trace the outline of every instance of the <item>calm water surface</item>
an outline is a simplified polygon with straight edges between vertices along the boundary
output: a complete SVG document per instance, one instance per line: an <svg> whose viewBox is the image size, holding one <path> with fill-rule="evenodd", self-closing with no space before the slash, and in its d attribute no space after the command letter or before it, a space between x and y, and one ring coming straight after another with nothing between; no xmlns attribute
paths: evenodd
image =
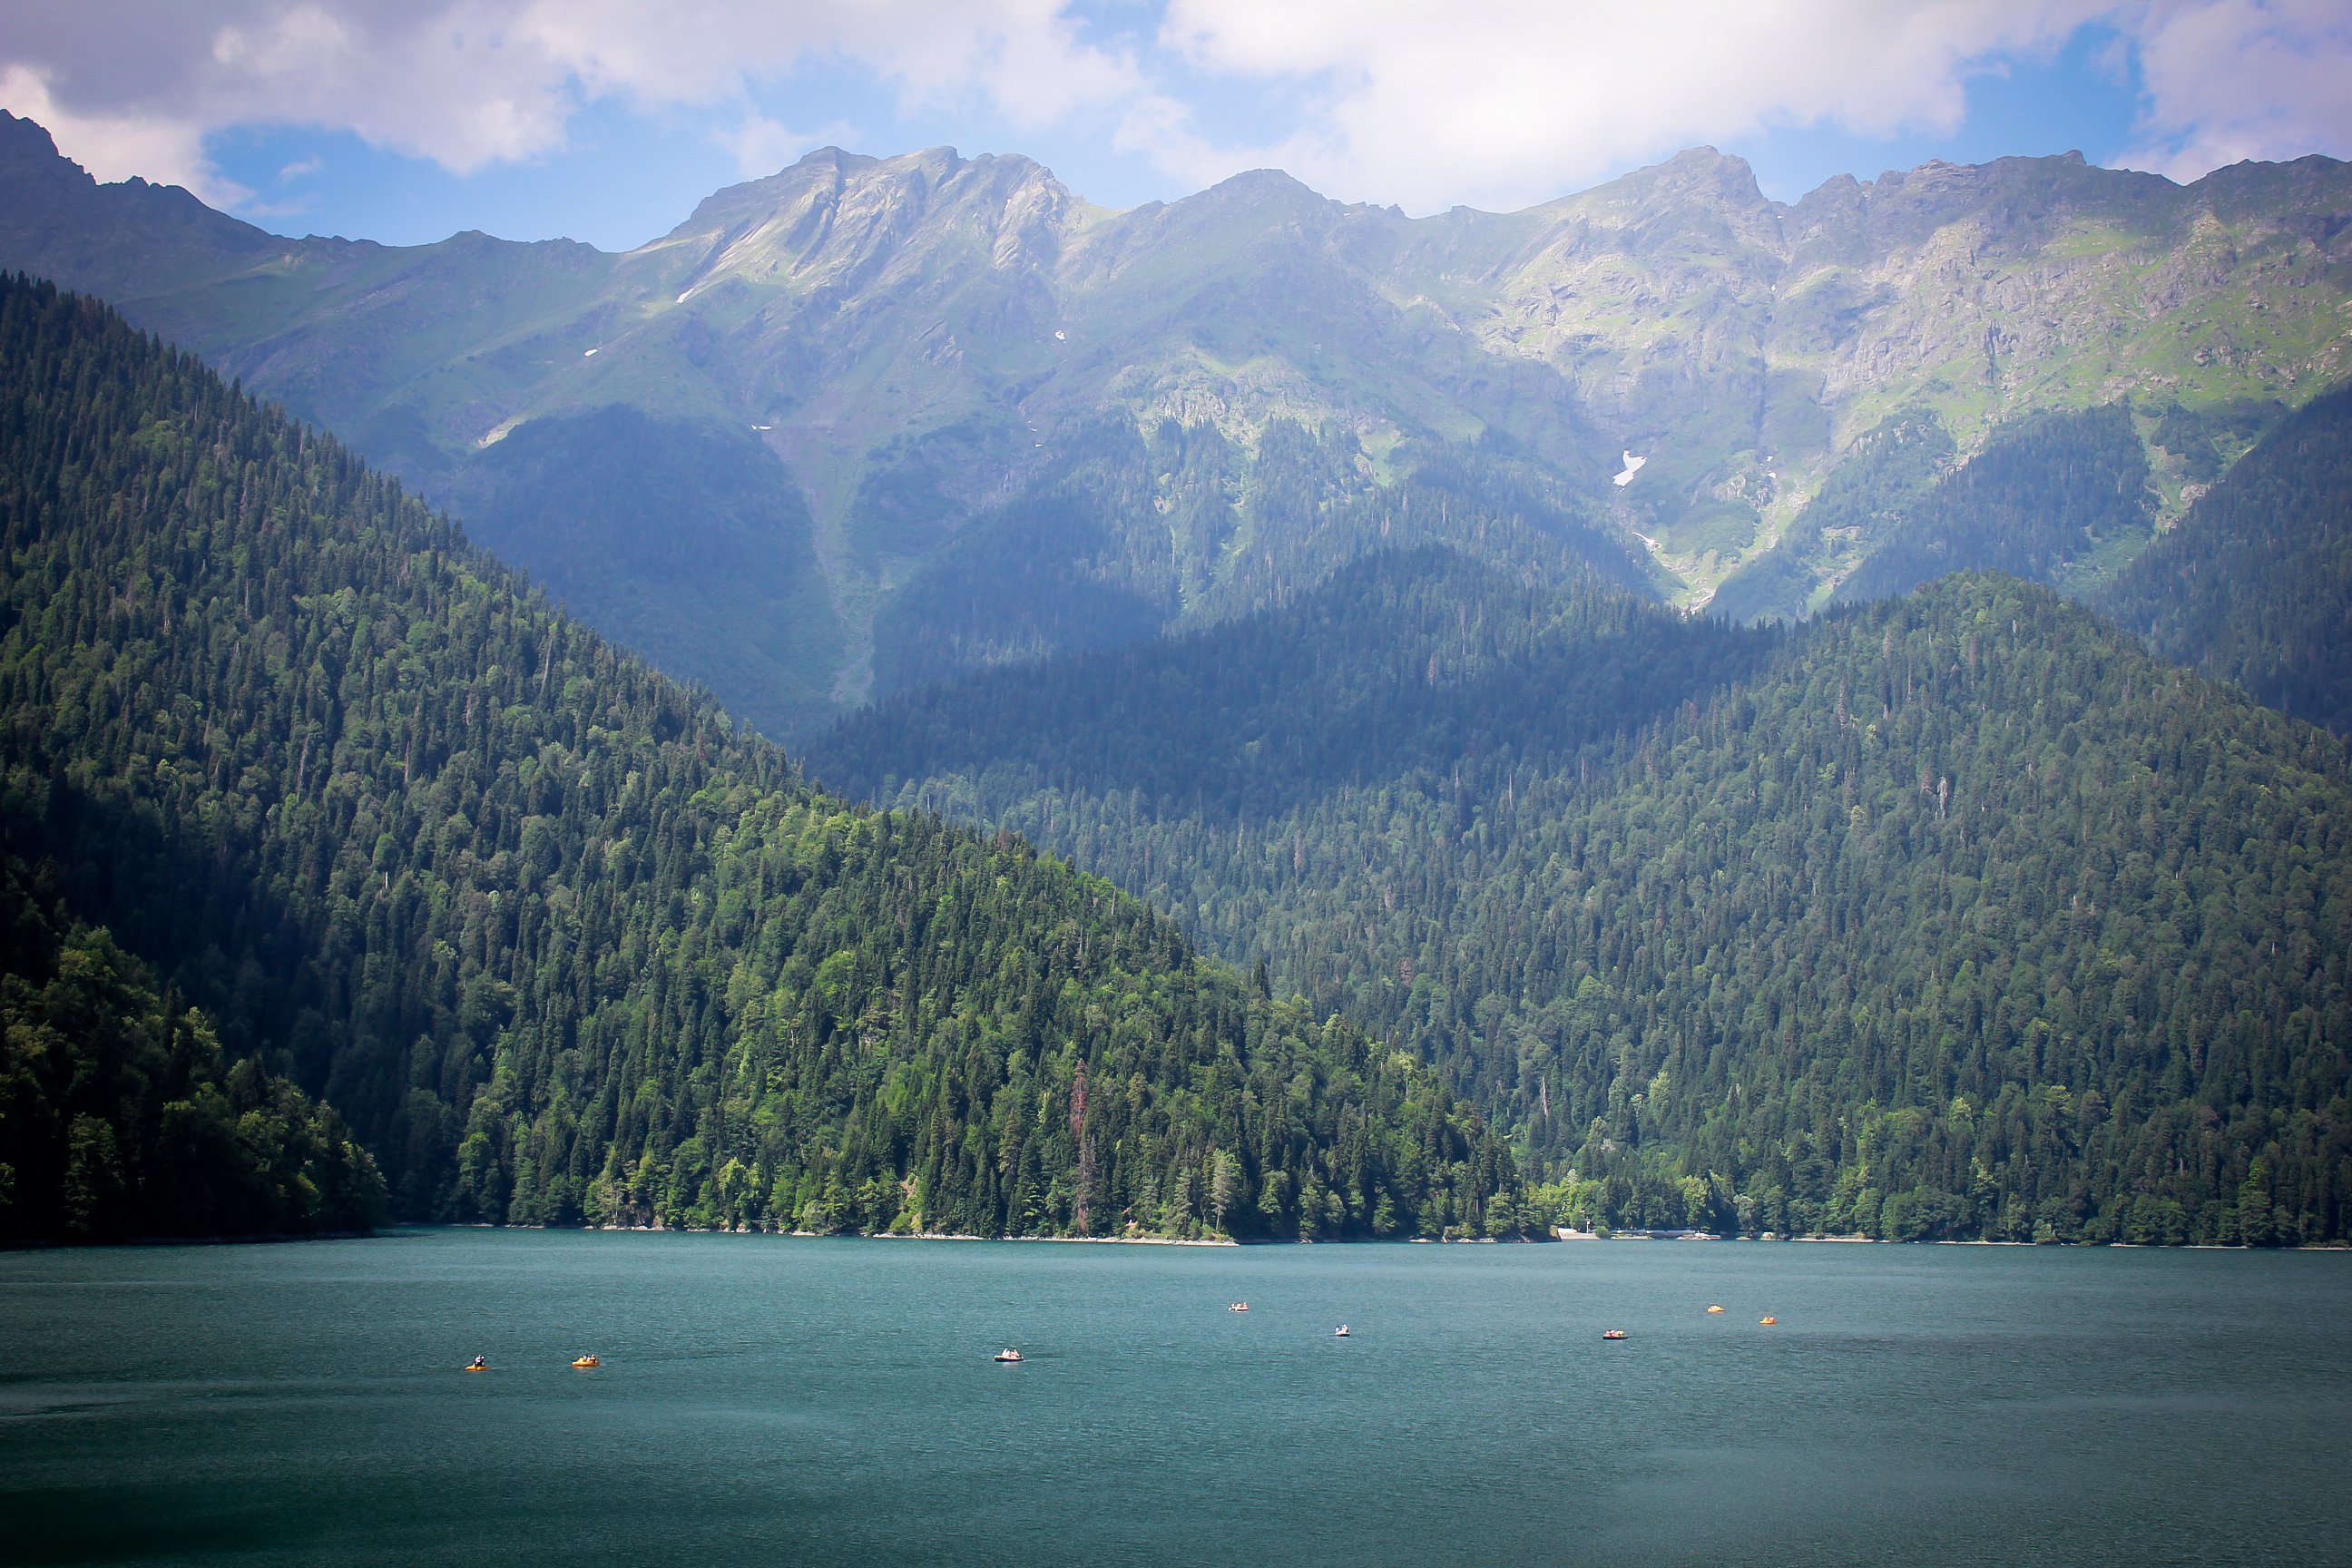
<svg viewBox="0 0 2352 1568"><path fill-rule="evenodd" d="M19 1562L756 1563L2352 1563L2352 1256L1664 1243L1208 1249L429 1230L359 1242L0 1255L0 1559ZM1029 1352L1017 1367L987 1359L1007 1343ZM593 1373L563 1364L583 1350L604 1359Z"/></svg>

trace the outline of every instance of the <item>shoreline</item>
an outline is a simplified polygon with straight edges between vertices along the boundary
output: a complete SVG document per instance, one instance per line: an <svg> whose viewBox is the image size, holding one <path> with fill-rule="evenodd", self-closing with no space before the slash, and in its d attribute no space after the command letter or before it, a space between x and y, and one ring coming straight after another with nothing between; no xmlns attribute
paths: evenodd
<svg viewBox="0 0 2352 1568"><path fill-rule="evenodd" d="M1958 1247L2073 1247L2112 1250L2309 1253L2352 1253L2352 1239L2253 1248L2242 1244L2187 1243L2171 1246L2147 1243L1936 1238L1905 1242L1861 1236L1755 1236L1662 1237L1637 1234L1578 1232L1496 1238L1413 1237L1299 1238L1172 1237L1147 1236L1078 1237L935 1232L869 1233L851 1231L766 1230L751 1227L690 1227L648 1225L494 1225L484 1221L394 1221L373 1230L190 1237L138 1237L82 1243L46 1237L0 1237L0 1253L105 1247L227 1247L243 1245L387 1239L404 1232L440 1230L573 1231L582 1233L773 1236L807 1239L1011 1243L1187 1247L1227 1247L1337 1245L1345 1246L1547 1244L1588 1241L1649 1241L1790 1242L1817 1245L1923 1246Z"/></svg>

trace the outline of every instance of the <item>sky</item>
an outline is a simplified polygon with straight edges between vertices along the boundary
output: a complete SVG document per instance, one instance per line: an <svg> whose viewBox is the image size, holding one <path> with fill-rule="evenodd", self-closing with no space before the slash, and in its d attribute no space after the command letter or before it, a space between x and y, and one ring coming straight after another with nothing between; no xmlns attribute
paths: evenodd
<svg viewBox="0 0 2352 1568"><path fill-rule="evenodd" d="M1425 214L1461 205L1504 211L1574 192L1699 143L1747 157L1768 195L1790 201L1832 175L2063 151L2185 181L2241 159L2352 154L2352 0L5 0L0 16L0 107L39 121L97 177L183 184L214 205L270 229L418 244L471 227L517 239L567 237L621 250L667 232L713 189L777 170L823 144L883 156L937 145L1036 157L1081 195L1111 207L1179 198L1247 168L1282 167L1327 195Z"/></svg>

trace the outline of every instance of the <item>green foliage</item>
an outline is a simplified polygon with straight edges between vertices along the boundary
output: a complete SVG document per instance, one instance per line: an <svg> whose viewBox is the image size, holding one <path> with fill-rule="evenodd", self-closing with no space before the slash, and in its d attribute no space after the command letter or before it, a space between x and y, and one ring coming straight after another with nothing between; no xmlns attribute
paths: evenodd
<svg viewBox="0 0 2352 1568"><path fill-rule="evenodd" d="M1070 650L1286 600L1344 563L1379 506L1349 474L1339 500L1319 492L1331 463L1289 450L1300 427L1336 449L1353 435L1381 483L1425 476L1427 450L1471 450L1516 489L1564 492L1593 519L1591 558L1695 597L1742 562L1784 491L1816 489L1837 462L1832 436L1923 416L1973 450L2000 426L2152 387L2197 412L2161 421L2167 489L2233 455L2244 412L2343 373L2352 165L2324 158L2228 166L2186 186L2054 156L1832 180L1792 206L1768 200L1743 162L1704 149L1511 215L1462 209L1426 216L1327 200L1272 170L1114 215L1016 155L964 160L940 149L878 161L824 148L789 169L716 193L662 240L618 256L568 242L510 244L475 232L414 247L269 235L163 186L95 184L36 124L0 114L0 261L94 291L438 498L504 479L530 426L629 404L663 426L764 439L792 471L772 476L779 512L804 495L822 527L826 602L744 608L731 502L697 496L723 537L633 603L596 557L567 562L562 541L586 517L662 538L693 472L654 452L662 482L555 511L482 510L479 535L598 624L769 729L805 692L852 700L1035 651ZM1099 421L1141 427L1190 425L1186 461L1152 463L1132 508L1106 516L1098 489L1072 495L1055 472ZM1817 608L1859 557L1836 542L1770 552L1770 569L1719 606L1742 617ZM1317 493L1239 522L1270 447L1283 494ZM1490 490L1475 509L1546 532L1536 513ZM2145 529L2090 552L2087 578L2104 578ZM1628 444L1650 464L1623 491L1607 483ZM1328 547L1285 559L1289 522ZM1022 601L1067 593L1078 600L1066 618ZM1274 592L1224 600L1245 569ZM1474 549L1475 529L1418 534ZM1649 559L1617 522L1658 542Z"/></svg>
<svg viewBox="0 0 2352 1568"><path fill-rule="evenodd" d="M850 795L887 799L940 773L972 775L993 807L1009 805L1028 780L1078 795L1131 795L1148 813L1229 827L1265 820L1335 789L1451 773L1473 793L1505 790L1511 774L1554 768L1599 737L1663 715L1697 691L1761 660L1773 638L1683 617L1589 580L1554 590L1533 570L1508 573L1437 547L1379 555L1343 570L1286 614L1255 616L1160 641L1005 669L984 679L921 690L844 720L805 753L814 769ZM986 811L925 793L922 805L986 817Z"/></svg>
<svg viewBox="0 0 2352 1568"><path fill-rule="evenodd" d="M63 894L209 1010L232 1057L263 1057L334 1103L383 1166L398 1214L505 1222L1199 1236L1210 1226L1220 1151L1238 1184L1222 1221L1238 1235L1478 1232L1519 1211L1509 1150L1412 1060L1194 955L1172 922L1013 841L851 806L803 787L781 752L549 607L392 484L85 300L16 280L0 286L0 830L58 867Z"/></svg>
<svg viewBox="0 0 2352 1568"><path fill-rule="evenodd" d="M2160 656L2237 684L2268 705L2352 736L2352 385L2324 395L2276 428L2190 508L2184 519L2097 597L2100 608L2146 637ZM2216 437L2210 426L2198 426L2198 437L2210 444Z"/></svg>
<svg viewBox="0 0 2352 1568"><path fill-rule="evenodd" d="M1389 486L1374 482L1370 461L1352 437L1276 419L1248 450L1211 428L1163 422L1148 436L1122 418L1092 425L1061 444L1052 468L1016 497L971 526L885 605L876 619L876 688L885 695L953 678L970 669L1128 643L1292 600L1348 563L1372 552L1430 541L1562 579L1596 574L1624 586L1649 586L1651 573L1620 537L1595 524L1562 485L1495 443L1471 447L1415 446L1391 456L1404 475Z"/></svg>
<svg viewBox="0 0 2352 1568"><path fill-rule="evenodd" d="M2158 412L2150 440L2178 460L2188 480L2208 485L2220 478L2284 412L2283 405L2273 401L2245 399L2194 409L2168 404Z"/></svg>
<svg viewBox="0 0 2352 1568"><path fill-rule="evenodd" d="M1835 592L1837 601L1850 603L1904 593L1919 584L1955 571L1998 571L2030 581L2074 587L2078 577L2100 575L2113 559L2145 543L2155 508L2146 453L2125 405L2113 404L2087 411L2038 416L2000 430L1983 450L1933 488L1907 511Z"/></svg>
<svg viewBox="0 0 2352 1568"><path fill-rule="evenodd" d="M1727 578L1706 605L1712 614L1741 621L1799 620L1815 609L1818 585L1837 581L1892 532L1946 474L1957 448L1933 413L1907 410L1890 418L1860 438L1772 550L1761 554Z"/></svg>
<svg viewBox="0 0 2352 1568"><path fill-rule="evenodd" d="M37 888L26 866L11 855L0 858L0 1237L99 1241L131 1237L222 1236L366 1230L383 1218L383 1179L333 1112L248 1058L227 1069L209 1020L161 991L145 967L123 953L105 932L73 921Z"/></svg>
<svg viewBox="0 0 2352 1568"><path fill-rule="evenodd" d="M1410 1043L1514 1134L1547 1176L1531 1213L1581 1223L2026 1239L2321 1240L2352 1236L2352 773L2338 742L2157 661L2087 613L2009 578L1956 575L1916 598L1835 613L1772 637L1672 619L1592 594L1546 603L1546 590L1422 556L1342 576L1296 607L1156 647L1061 661L897 700L846 722L814 751L818 769L893 800L1010 825L1181 914L1207 943Z"/></svg>
<svg viewBox="0 0 2352 1568"><path fill-rule="evenodd" d="M620 640L667 672L720 692L738 715L772 737L788 738L832 715L832 697L824 672L839 657L843 638L816 557L813 521L791 474L749 434L613 406L530 420L480 455L448 489L475 542L524 570L571 613Z"/></svg>

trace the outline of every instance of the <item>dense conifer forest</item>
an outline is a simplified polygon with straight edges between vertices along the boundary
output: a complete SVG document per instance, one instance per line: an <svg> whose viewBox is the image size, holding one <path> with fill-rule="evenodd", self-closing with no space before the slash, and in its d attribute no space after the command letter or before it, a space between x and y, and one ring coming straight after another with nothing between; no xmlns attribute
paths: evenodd
<svg viewBox="0 0 2352 1568"><path fill-rule="evenodd" d="M778 461L747 432L660 418L621 405L530 422L496 443L442 495L466 521L470 540L504 561L531 560L534 584L579 619L596 626L666 673L732 696L730 712L772 738L787 739L833 717L829 692L808 673L835 658L838 637L804 500Z"/></svg>
<svg viewBox="0 0 2352 1568"><path fill-rule="evenodd" d="M2122 559L2146 542L2154 509L2147 456L2126 405L2118 403L2076 413L2042 415L2000 430L1987 447L1904 510L1878 546L1834 592L1839 603L1889 596L1954 571L1999 571L2025 580L2072 587L2078 578L2102 576L2102 556Z"/></svg>
<svg viewBox="0 0 2352 1568"><path fill-rule="evenodd" d="M1706 604L1709 614L1740 621L1800 620L1815 608L1816 584L1825 579L1838 582L1837 561L1857 562L1897 529L1948 473L1957 449L1949 434L1932 414L1905 410L1863 436L1790 524L1781 540L1727 579Z"/></svg>
<svg viewBox="0 0 2352 1568"><path fill-rule="evenodd" d="M1727 578L1706 605L1712 615L1743 621L1799 619L1825 605L1893 596L1954 570L1999 571L2088 599L2104 595L2147 545L2158 521L2161 485L2171 484L2193 512L2200 494L2279 418L2280 405L2258 399L2191 409L2155 401L2136 411L2121 402L2081 412L2043 414L2000 426L1977 454L1961 463L1952 437L1932 413L1902 410L1860 438L1776 544ZM2238 584L2240 596L2220 616L2234 626L2270 620L2251 577L2223 574L2212 581ZM2330 494L2337 474L2311 473L2310 494ZM2200 596L2165 590L2154 603L2191 604Z"/></svg>
<svg viewBox="0 0 2352 1568"><path fill-rule="evenodd" d="M1538 1211L1561 1220L1918 1237L2273 1242L2352 1236L2352 772L2336 740L2176 668L2053 592L1994 575L1955 575L1915 597L1834 612L1791 632L1740 633L1591 591L1565 594L1427 552L1353 568L1296 607L1153 647L1090 655L904 698L845 721L811 756L821 776L882 799L1009 825L1176 912L1209 944L1412 1044L1518 1139L1542 1177Z"/></svg>
<svg viewBox="0 0 2352 1568"><path fill-rule="evenodd" d="M331 1104L381 1164L396 1215L453 1219L1034 1234L1266 1237L1510 1234L1529 1215L1510 1150L1409 1056L1192 952L1173 921L1013 840L852 805L808 789L778 751L561 615L387 480L88 301L20 279L0 283L1 832L73 920L98 923L213 1021L234 1109L266 1068ZM10 1005L37 1006L45 972L26 958ZM17 1173L19 1194L62 1192L61 1179Z"/></svg>
<svg viewBox="0 0 2352 1568"><path fill-rule="evenodd" d="M972 522L884 603L877 618L875 689L883 695L954 678L971 669L1129 643L1297 599L1345 563L1376 551L1434 542L1561 583L1591 576L1640 592L1655 592L1656 574L1620 531L1600 524L1567 487L1497 443L1466 446L1409 441L1385 453L1391 483L1375 483L1372 459L1352 435L1276 418L1247 448L1211 426L1182 426L1165 419L1145 432L1125 418L1090 425L1066 437L1021 493Z"/></svg>
<svg viewBox="0 0 2352 1568"><path fill-rule="evenodd" d="M227 1067L211 1022L158 988L151 973L107 936L66 916L14 855L0 858L0 1237L92 1240L366 1230L383 1217L383 1179L334 1113L248 1058Z"/></svg>
<svg viewBox="0 0 2352 1568"><path fill-rule="evenodd" d="M2162 657L2240 685L2265 703L2352 736L2352 385L2319 396L2270 434L2192 505L2179 524L2135 561L2095 601L2116 620L2145 636ZM2232 434L2226 424L2218 432L2193 427L2170 437L2202 458L2197 473L2212 478L2214 438Z"/></svg>

